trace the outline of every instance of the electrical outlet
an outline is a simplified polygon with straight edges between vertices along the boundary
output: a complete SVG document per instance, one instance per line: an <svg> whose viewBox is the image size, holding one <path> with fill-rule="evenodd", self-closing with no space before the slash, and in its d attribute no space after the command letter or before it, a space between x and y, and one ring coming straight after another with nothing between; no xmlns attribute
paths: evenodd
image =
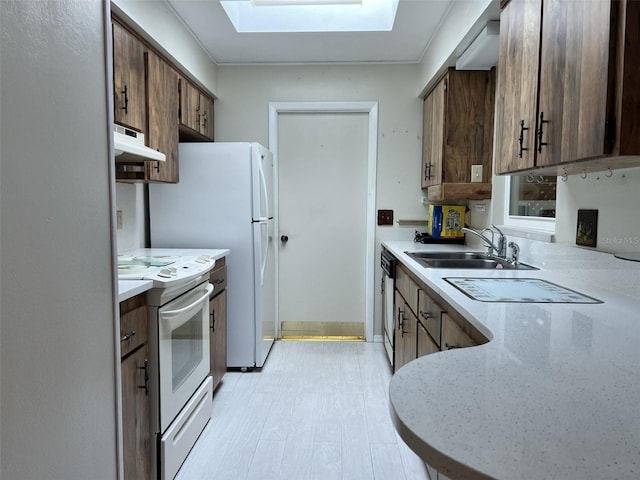
<svg viewBox="0 0 640 480"><path fill-rule="evenodd" d="M483 166L481 165L472 165L471 168L471 182L474 183L482 183L483 173Z"/></svg>
<svg viewBox="0 0 640 480"><path fill-rule="evenodd" d="M378 225L393 225L393 210L378 210Z"/></svg>
<svg viewBox="0 0 640 480"><path fill-rule="evenodd" d="M123 211L121 210L117 210L116 221L117 219L117 228L118 230L123 228Z"/></svg>

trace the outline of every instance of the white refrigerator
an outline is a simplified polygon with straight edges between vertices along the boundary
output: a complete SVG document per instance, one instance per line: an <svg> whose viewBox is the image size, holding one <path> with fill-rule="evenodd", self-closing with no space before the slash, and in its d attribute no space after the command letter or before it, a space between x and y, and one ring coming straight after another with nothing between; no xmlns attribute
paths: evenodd
<svg viewBox="0 0 640 480"><path fill-rule="evenodd" d="M230 253L226 260L227 271L227 367L244 369L263 366L276 335L276 297L275 274L274 210L273 194L274 190L273 155L259 143L216 143L180 143L179 148L179 182L175 184L149 184L150 241L152 247L193 248L229 248Z"/></svg>

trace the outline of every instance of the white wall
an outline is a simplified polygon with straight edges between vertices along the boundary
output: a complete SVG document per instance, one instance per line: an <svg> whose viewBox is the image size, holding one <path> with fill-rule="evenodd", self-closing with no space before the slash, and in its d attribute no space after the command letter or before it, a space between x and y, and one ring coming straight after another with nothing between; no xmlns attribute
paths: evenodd
<svg viewBox="0 0 640 480"><path fill-rule="evenodd" d="M448 66L454 66L456 60L484 27L489 20L499 20L499 0L454 0L446 16L440 24L438 31L428 46L419 65L417 84L418 95L424 96Z"/></svg>
<svg viewBox="0 0 640 480"><path fill-rule="evenodd" d="M597 249L602 251L615 253L628 252L640 253L640 168L613 170L610 178L606 178L606 172L590 173L583 180L580 175L569 176L567 183L558 179L557 200L556 235L558 243L575 245L578 209L598 209L598 222Z"/></svg>
<svg viewBox="0 0 640 480"><path fill-rule="evenodd" d="M419 182L421 155L422 101L416 95L417 65L340 65L336 66L218 66L218 75L220 97L216 105L216 138L221 141L257 141L268 146L268 103L274 101L379 101L377 188L377 208L393 209L395 219L426 219L426 209L421 203L422 193ZM413 239L413 228L376 227L377 260L380 240L394 238ZM379 292L376 288L375 335L381 335ZM380 285L379 268L376 268L375 285Z"/></svg>
<svg viewBox="0 0 640 480"><path fill-rule="evenodd" d="M114 279L112 248L109 142L111 135L108 123L105 48L105 3L99 0L41 2L7 0L0 2L1 27L0 106L0 267L0 403L1 476L3 480L72 479L115 479L117 474L116 433L116 379Z"/></svg>
<svg viewBox="0 0 640 480"><path fill-rule="evenodd" d="M117 229L117 250L120 252L143 247L147 244L146 231L146 215L145 188L144 184L137 183L133 184L129 183L116 183L116 208L117 212L121 212L122 218L122 227Z"/></svg>

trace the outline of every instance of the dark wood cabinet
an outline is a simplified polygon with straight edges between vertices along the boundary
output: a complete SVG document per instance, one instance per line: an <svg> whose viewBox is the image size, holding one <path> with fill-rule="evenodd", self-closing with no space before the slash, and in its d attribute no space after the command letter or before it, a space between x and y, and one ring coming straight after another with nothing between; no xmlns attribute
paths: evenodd
<svg viewBox="0 0 640 480"><path fill-rule="evenodd" d="M425 98L423 116L423 142L421 187L427 190L427 195L430 201L482 199L491 198L491 179L492 173L495 83L495 71L459 71L450 68L442 79L438 82ZM472 179L472 165L482 166L482 178Z"/></svg>
<svg viewBox="0 0 640 480"><path fill-rule="evenodd" d="M422 356L454 348L462 348L486 343L487 339L474 327L437 294L405 268L402 264L397 264L395 271L395 281L394 310L396 327L395 338L395 359L394 372L410 361Z"/></svg>
<svg viewBox="0 0 640 480"><path fill-rule="evenodd" d="M146 97L144 56L145 46L119 23L113 21L112 25L113 43L113 74L114 96L114 122L129 127L144 133L146 132Z"/></svg>
<svg viewBox="0 0 640 480"><path fill-rule="evenodd" d="M574 173L640 165L640 159L631 157L640 155L640 86L637 81L640 70L640 64L637 60L637 47L640 41L640 6L638 2L601 0L584 2L545 0L511 0L501 12L501 24L496 111L496 173L502 174L536 169L542 174Z"/></svg>
<svg viewBox="0 0 640 480"><path fill-rule="evenodd" d="M120 303L121 384L122 398L122 417L124 478L134 480L149 479L151 472L151 449L150 406L148 393L149 365L149 356L147 332L147 308L144 293Z"/></svg>
<svg viewBox="0 0 640 480"><path fill-rule="evenodd" d="M220 383L227 370L227 300L226 281L227 275L225 261L225 257L217 260L215 265L210 274L210 282L214 287L209 306L210 312L210 371L213 381L213 389L215 390Z"/></svg>
<svg viewBox="0 0 640 480"><path fill-rule="evenodd" d="M213 381L213 386L214 390L220 383L227 369L226 321L227 311L227 293L226 289L211 299L210 304L210 342L211 348L210 367L210 371Z"/></svg>
<svg viewBox="0 0 640 480"><path fill-rule="evenodd" d="M180 133L182 139L187 140L213 141L214 137L214 100L199 89L185 78L180 78L179 84L180 120Z"/></svg>
<svg viewBox="0 0 640 480"><path fill-rule="evenodd" d="M145 134L145 145L166 154L166 162L153 161L128 163L119 161L116 165L116 180L122 182L158 182L177 183L179 179L179 157L178 146L180 141L214 141L214 98L188 80L186 74L123 25L123 20L113 17L113 40L114 100L115 122L135 129Z"/></svg>
<svg viewBox="0 0 640 480"><path fill-rule="evenodd" d="M149 51L145 53L147 77L147 89L149 94L148 105L147 103L149 124L147 141L149 147L165 153L167 161L161 162L146 162L146 176L148 180L176 183L179 179L178 160L178 76L174 69L153 52Z"/></svg>

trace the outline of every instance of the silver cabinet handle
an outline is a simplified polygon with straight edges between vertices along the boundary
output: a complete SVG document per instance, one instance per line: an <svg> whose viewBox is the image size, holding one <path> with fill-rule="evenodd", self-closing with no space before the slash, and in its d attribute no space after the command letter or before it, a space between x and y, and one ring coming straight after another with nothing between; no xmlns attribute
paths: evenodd
<svg viewBox="0 0 640 480"><path fill-rule="evenodd" d="M145 395L148 395L148 383L149 379L148 364L148 359L145 359L142 367L136 367L140 370L144 370L144 385L142 386L137 387L145 390Z"/></svg>
<svg viewBox="0 0 640 480"><path fill-rule="evenodd" d="M134 336L136 335L136 331L132 331L128 333L127 333L121 338L121 342L124 342L128 340Z"/></svg>

